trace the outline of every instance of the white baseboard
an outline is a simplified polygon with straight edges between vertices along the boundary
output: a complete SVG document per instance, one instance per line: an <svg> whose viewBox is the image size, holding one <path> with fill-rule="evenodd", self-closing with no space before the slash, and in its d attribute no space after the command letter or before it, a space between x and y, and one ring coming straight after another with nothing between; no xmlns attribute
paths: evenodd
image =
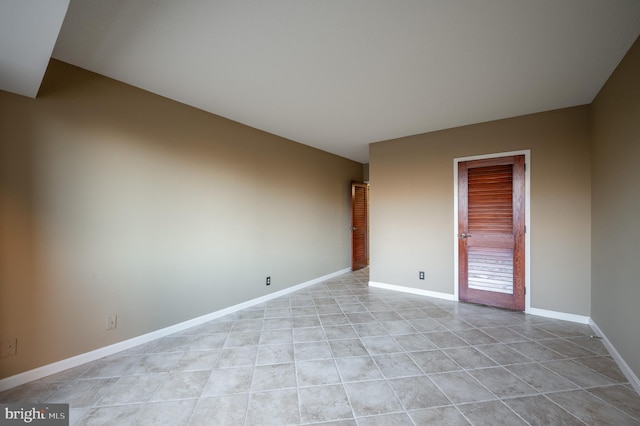
<svg viewBox="0 0 640 426"><path fill-rule="evenodd" d="M0 391L6 390L63 371L134 347L187 329L221 317L271 300L349 272L350 267L300 284L223 309L158 330L75 356L21 373L0 380Z"/></svg>
<svg viewBox="0 0 640 426"><path fill-rule="evenodd" d="M583 324L589 324L590 320L590 317L567 313L548 310L536 308L529 308L525 313L549 318L563 320Z"/></svg>
<svg viewBox="0 0 640 426"><path fill-rule="evenodd" d="M622 357L606 336L592 319L590 319L589 324L594 330L597 336L601 338L604 345L625 376L637 393L640 394L640 379Z"/></svg>
<svg viewBox="0 0 640 426"><path fill-rule="evenodd" d="M443 293L409 287L383 283L369 281L369 285L370 287L386 289L396 291L430 297L452 301L455 300L453 294Z"/></svg>

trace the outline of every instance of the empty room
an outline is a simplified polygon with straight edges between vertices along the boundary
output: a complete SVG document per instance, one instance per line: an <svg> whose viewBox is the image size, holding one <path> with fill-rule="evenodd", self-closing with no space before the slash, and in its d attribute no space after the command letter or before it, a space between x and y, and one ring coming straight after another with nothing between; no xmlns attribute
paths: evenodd
<svg viewBox="0 0 640 426"><path fill-rule="evenodd" d="M282 1L7 0L0 7L0 424L97 425L640 425L640 281L638 272L640 225L640 4L637 0L445 1Z"/></svg>

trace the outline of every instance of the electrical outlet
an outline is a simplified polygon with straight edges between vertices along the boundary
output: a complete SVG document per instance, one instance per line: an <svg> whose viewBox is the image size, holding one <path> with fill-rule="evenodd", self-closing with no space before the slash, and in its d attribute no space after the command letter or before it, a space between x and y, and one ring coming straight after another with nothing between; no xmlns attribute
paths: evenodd
<svg viewBox="0 0 640 426"><path fill-rule="evenodd" d="M17 352L17 339L10 339L12 340L8 340L0 342L0 357L4 358L5 357L15 356Z"/></svg>
<svg viewBox="0 0 640 426"><path fill-rule="evenodd" d="M111 315L113 316L108 316L106 322L106 329L109 330L115 329L117 326L117 315Z"/></svg>
<svg viewBox="0 0 640 426"><path fill-rule="evenodd" d="M266 278L266 284L267 286L271 285L271 277L269 276L267 277Z"/></svg>
<svg viewBox="0 0 640 426"><path fill-rule="evenodd" d="M425 278L425 273L424 271L420 271L419 274L419 278L420 280L424 280Z"/></svg>

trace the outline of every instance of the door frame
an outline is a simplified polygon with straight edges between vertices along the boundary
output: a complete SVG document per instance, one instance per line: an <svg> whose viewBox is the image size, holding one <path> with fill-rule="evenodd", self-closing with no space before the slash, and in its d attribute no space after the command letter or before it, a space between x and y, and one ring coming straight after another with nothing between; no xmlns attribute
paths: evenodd
<svg viewBox="0 0 640 426"><path fill-rule="evenodd" d="M370 186L368 182L351 181L351 189L350 206L351 212L350 216L351 220L350 228L351 250L351 270L353 271L362 269L370 266L369 231L369 192ZM355 188L356 185L365 187L365 229L364 233L365 243L366 265L357 269L352 269L355 265L355 254L354 235L355 231L354 227L355 205L354 206Z"/></svg>
<svg viewBox="0 0 640 426"><path fill-rule="evenodd" d="M454 300L459 302L459 268L458 237L458 163L465 161L469 161L510 156L521 155L525 155L525 225L526 229L525 236L525 308L524 313L530 312L531 308L530 298L531 294L530 269L531 264L530 259L530 243L532 230L530 224L531 215L530 188L530 177L531 165L530 150L519 150L464 157L454 158L453 164L454 176L454 206L453 229L454 263Z"/></svg>

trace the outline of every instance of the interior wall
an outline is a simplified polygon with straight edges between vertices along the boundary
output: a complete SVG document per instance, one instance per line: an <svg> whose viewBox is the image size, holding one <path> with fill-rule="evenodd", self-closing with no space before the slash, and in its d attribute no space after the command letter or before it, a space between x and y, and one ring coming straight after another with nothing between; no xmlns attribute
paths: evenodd
<svg viewBox="0 0 640 426"><path fill-rule="evenodd" d="M528 231L531 239L531 307L586 316L590 314L590 272L591 250L590 222L591 218L589 124L589 106L581 106L457 128L371 144L370 149L371 219L371 281L454 295L454 245L457 241L454 223L454 158L531 149L531 162L528 166L531 178L531 227ZM425 281L419 280L418 271L426 271Z"/></svg>
<svg viewBox="0 0 640 426"><path fill-rule="evenodd" d="M37 100L0 91L0 340L18 338L18 356L0 359L0 379L209 313L350 267L350 181L362 181L363 165L213 115L56 61L51 62ZM118 315L118 328L108 331L104 328L107 315ZM272 286L265 287L266 277L271 276Z"/></svg>
<svg viewBox="0 0 640 426"><path fill-rule="evenodd" d="M640 156L640 66L640 40L637 40L593 102L591 110L592 132L593 184L592 225L593 242L592 263L592 318L637 375L640 376L640 316L637 311L640 300L640 280L638 271L640 232L640 168L637 163Z"/></svg>

